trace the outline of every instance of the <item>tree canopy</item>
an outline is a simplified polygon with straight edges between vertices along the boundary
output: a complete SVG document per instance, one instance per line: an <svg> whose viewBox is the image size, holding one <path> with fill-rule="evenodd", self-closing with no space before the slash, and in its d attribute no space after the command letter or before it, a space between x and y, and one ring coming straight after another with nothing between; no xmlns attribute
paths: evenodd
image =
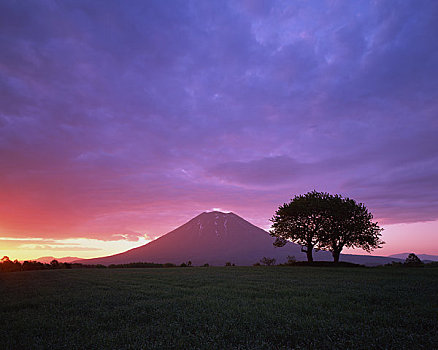
<svg viewBox="0 0 438 350"><path fill-rule="evenodd" d="M417 255L413 253L410 253L406 259L405 262L406 265L414 266L418 266L423 265L423 263Z"/></svg>
<svg viewBox="0 0 438 350"><path fill-rule="evenodd" d="M335 262L339 261L340 254L344 247L359 247L369 252L384 243L380 239L382 229L372 221L373 217L364 204L355 201L351 199L322 192L313 191L302 195L295 196L291 201L280 206L271 220L273 223L270 235L277 238L273 245L282 246L289 241L299 244L303 247L302 251L306 252L308 261L313 262L313 249L331 250Z"/></svg>

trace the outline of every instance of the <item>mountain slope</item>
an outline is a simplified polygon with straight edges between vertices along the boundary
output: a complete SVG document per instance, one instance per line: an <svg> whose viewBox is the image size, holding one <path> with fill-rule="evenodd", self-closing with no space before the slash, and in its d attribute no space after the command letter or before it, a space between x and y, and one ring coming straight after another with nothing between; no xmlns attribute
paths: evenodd
<svg viewBox="0 0 438 350"><path fill-rule="evenodd" d="M437 255L421 254L416 254L420 260L425 261L438 261L438 257ZM394 258L396 258L404 260L407 258L410 253L400 253L398 254L394 254L389 256L389 257Z"/></svg>
<svg viewBox="0 0 438 350"><path fill-rule="evenodd" d="M280 249L273 246L274 239L265 231L255 226L233 213L207 212L199 215L178 228L143 246L129 250L123 253L105 257L77 261L86 264L120 264L134 262L145 262L164 263L169 262L179 264L190 260L195 265L201 265L207 263L211 265L224 265L227 261L240 265L252 265L264 257L276 258L277 263L285 262L288 255L295 256L297 260L306 260L305 254L301 252L301 246L290 243ZM395 261L399 259L392 258L365 256L343 255L341 261L358 262L362 264L373 265L386 263L391 261ZM331 253L324 251L319 251L314 253L315 260L331 260Z"/></svg>

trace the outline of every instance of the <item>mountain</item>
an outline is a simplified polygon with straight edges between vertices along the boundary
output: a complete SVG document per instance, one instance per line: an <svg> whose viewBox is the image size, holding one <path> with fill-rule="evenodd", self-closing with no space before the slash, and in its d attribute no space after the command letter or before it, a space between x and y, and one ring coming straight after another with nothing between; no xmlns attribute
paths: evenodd
<svg viewBox="0 0 438 350"><path fill-rule="evenodd" d="M41 257L37 259L33 260L43 263L49 263L53 260L56 260L61 263L67 262L68 263L81 259L77 257L70 257L56 258L52 256L47 256L49 257Z"/></svg>
<svg viewBox="0 0 438 350"><path fill-rule="evenodd" d="M76 261L85 264L120 264L134 262L174 263L179 264L190 260L195 265L209 264L223 266L227 261L239 265L252 265L264 257L275 258L278 264L286 261L288 256L294 256L298 261L306 260L306 255L301 250L301 246L290 243L281 248L273 247L274 239L265 231L255 226L233 213L224 213L215 211L202 213L174 230L145 245L111 256ZM369 265L377 265L400 260L395 258L354 255L341 255L341 261L351 262ZM331 253L324 251L314 252L314 259L332 261Z"/></svg>
<svg viewBox="0 0 438 350"><path fill-rule="evenodd" d="M438 261L438 257L437 255L421 254L416 254L420 260L427 262L436 261ZM395 258L396 258L404 260L407 258L410 253L401 253L397 254L391 255L388 257Z"/></svg>

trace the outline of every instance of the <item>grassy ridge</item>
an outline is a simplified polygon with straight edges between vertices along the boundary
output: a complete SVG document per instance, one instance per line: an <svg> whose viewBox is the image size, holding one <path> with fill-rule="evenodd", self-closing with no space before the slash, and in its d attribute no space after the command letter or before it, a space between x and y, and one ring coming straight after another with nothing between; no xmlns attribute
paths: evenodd
<svg viewBox="0 0 438 350"><path fill-rule="evenodd" d="M6 349L90 348L145 349L309 349L367 349L438 348L438 269L385 269L285 267L211 267L207 268L56 270L1 274L0 279L0 343Z"/></svg>

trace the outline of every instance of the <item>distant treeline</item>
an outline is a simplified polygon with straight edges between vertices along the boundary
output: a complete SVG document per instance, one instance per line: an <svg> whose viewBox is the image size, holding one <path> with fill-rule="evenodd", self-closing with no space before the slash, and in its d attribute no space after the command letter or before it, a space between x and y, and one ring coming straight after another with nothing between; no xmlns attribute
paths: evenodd
<svg viewBox="0 0 438 350"><path fill-rule="evenodd" d="M261 265L270 266L302 266L325 267L366 267L363 265L347 262L314 261L313 262L303 261L297 261L295 256L288 256L285 263L276 264L276 258L264 257L259 261L252 265L255 266L263 266ZM392 262L387 264L375 266L376 267L438 267L438 261L426 262L421 261L414 253L410 253L404 262Z"/></svg>
<svg viewBox="0 0 438 350"><path fill-rule="evenodd" d="M46 270L61 269L84 268L95 268L106 267L103 265L87 265L75 263L64 263L53 260L49 263L44 263L36 261L28 261L20 262L17 260L12 261L6 256L1 259L0 264L0 272L30 271L37 270Z"/></svg>
<svg viewBox="0 0 438 350"><path fill-rule="evenodd" d="M6 256L0 260L0 272L10 272L23 271L44 270L67 269L111 268L161 268L184 267L192 267L192 261L178 265L171 263L164 263L140 262L124 264L112 264L108 266L100 264L88 264L60 262L53 260L49 263L44 263L36 261L25 261L21 263L17 260L12 261ZM276 259L264 257L252 266L301 266L338 267L364 267L361 265L344 262L335 263L324 261L318 261L310 263L306 261L296 261L294 257L288 257L287 263L275 265ZM438 267L438 262L423 263L418 258L413 260L408 258L404 263L398 262L382 265L386 267ZM228 261L224 266L236 266ZM208 267L210 264L204 264L203 267Z"/></svg>
<svg viewBox="0 0 438 350"><path fill-rule="evenodd" d="M103 268L158 268L181 267L191 266L191 263L188 264L184 263L178 265L171 263L164 263L164 264L145 262L140 262L125 264L112 264L108 266L100 264L95 265L76 263L58 262L57 260L53 260L49 263L44 263L36 261L25 261L21 263L17 260L12 261L6 256L0 260L0 272L30 271L37 270L71 269Z"/></svg>

